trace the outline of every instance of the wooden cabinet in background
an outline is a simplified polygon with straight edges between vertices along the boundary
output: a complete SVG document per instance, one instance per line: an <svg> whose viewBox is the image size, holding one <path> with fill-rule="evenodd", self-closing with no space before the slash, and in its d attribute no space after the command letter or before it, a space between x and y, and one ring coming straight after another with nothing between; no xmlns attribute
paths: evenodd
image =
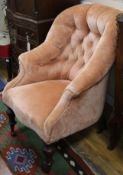
<svg viewBox="0 0 123 175"><path fill-rule="evenodd" d="M52 23L54 19L60 12L69 7L80 3L80 0L7 0L7 13L8 25L10 36L10 37L12 48L11 57L12 55L12 71L13 77L17 74L18 70L18 55L25 51L33 48L37 46L42 42L43 42Z"/></svg>
<svg viewBox="0 0 123 175"><path fill-rule="evenodd" d="M108 127L110 135L109 149L111 149L111 150L115 148L117 144L123 133L123 14L122 14L117 17L117 19L118 31L116 55L115 66L115 96L114 109L110 118L108 122Z"/></svg>

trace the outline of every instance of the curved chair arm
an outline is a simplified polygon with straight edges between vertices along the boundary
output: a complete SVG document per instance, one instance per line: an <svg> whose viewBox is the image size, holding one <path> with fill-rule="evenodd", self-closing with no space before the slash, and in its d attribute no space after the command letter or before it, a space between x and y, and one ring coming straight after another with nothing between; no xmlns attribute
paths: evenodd
<svg viewBox="0 0 123 175"><path fill-rule="evenodd" d="M44 124L44 129L47 139L48 140L53 139L49 137L52 135L52 132L55 125L59 121L63 122L61 119L63 115L63 114L68 108L74 97L78 96L81 92L81 94L88 89L95 85L106 75L113 63L115 58L112 58L112 55L115 55L115 49L116 45L113 43L115 43L117 34L115 26L109 27L108 25L103 34L104 35L100 40L98 45L94 53L90 59L79 73L70 83L66 88L64 93L52 112L51 113L46 120Z"/></svg>
<svg viewBox="0 0 123 175"><path fill-rule="evenodd" d="M11 81L8 83L7 84L4 90L4 93L10 88L17 86L28 84L35 82L41 81L46 79L48 77L45 76L43 71L41 71L42 67L43 66L50 62L51 60L56 58L60 51L59 49L54 46L53 45L53 44L48 41L49 42L45 42L30 51L20 54L18 60L19 58L19 72L17 76Z"/></svg>
<svg viewBox="0 0 123 175"><path fill-rule="evenodd" d="M117 32L116 27L118 26L113 26L113 24L109 25L107 25L107 27L104 32L102 38L101 38L97 47L94 53L90 59L84 67L79 73L71 82L66 88L66 89L70 90L75 94L77 95L85 91L93 86L98 82L107 74L115 59L115 58L112 57L112 55L115 55L115 51L117 38Z"/></svg>
<svg viewBox="0 0 123 175"><path fill-rule="evenodd" d="M25 69L28 74L28 70L29 71L33 74L35 73L31 72L32 71L34 71L33 68L34 65L41 66L45 65L57 57L60 51L60 49L56 47L55 47L53 43L49 41L45 41L45 42L35 48L30 51L23 53L19 56L19 61L21 61L24 66ZM34 70L36 71L38 70Z"/></svg>

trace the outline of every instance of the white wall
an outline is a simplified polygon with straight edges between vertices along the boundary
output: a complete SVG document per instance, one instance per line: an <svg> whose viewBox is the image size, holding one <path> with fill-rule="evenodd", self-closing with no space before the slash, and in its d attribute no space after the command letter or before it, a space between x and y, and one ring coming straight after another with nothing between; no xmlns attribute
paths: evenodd
<svg viewBox="0 0 123 175"><path fill-rule="evenodd" d="M3 9L5 0L0 0L0 32L8 30L7 29L5 22L5 17Z"/></svg>
<svg viewBox="0 0 123 175"><path fill-rule="evenodd" d="M107 5L121 10L123 11L123 0L84 0L81 2L88 3L86 2L95 3L99 3Z"/></svg>

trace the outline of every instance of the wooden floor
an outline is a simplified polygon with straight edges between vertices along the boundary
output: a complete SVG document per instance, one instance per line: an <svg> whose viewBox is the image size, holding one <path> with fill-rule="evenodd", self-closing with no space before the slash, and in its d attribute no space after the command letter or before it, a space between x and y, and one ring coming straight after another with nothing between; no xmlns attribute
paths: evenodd
<svg viewBox="0 0 123 175"><path fill-rule="evenodd" d="M108 142L108 135L107 131L106 131L101 134L97 134L96 131L96 127L94 126L90 128L89 128L85 131L83 131L79 133L72 136L68 139L71 143L75 149L83 159L85 159L95 172L95 175L123 175L123 137L122 139L117 147L113 151L109 151L107 148ZM0 175L11 175L11 173L8 169L3 160L0 157ZM5 70L5 64L1 64L1 61L0 64L0 78L1 76L4 77L6 80L7 74Z"/></svg>
<svg viewBox="0 0 123 175"><path fill-rule="evenodd" d="M122 139L117 147L112 151L111 151L107 149L108 141L108 135L107 131L103 132L104 133L98 134L96 132L96 127L93 126L93 127L87 129L86 131L76 134L69 139L75 149L83 159L87 161L94 171L96 175L123 175L123 137Z"/></svg>

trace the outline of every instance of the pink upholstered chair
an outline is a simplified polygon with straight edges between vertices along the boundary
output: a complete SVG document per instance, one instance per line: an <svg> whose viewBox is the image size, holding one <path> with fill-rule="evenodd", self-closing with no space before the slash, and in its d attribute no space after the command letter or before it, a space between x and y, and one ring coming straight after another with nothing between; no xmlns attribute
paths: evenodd
<svg viewBox="0 0 123 175"><path fill-rule="evenodd" d="M105 99L107 79L108 79L108 72L114 61L117 36L116 16L120 13L120 11L109 7L97 4L82 4L70 8L62 12L55 20L44 42L40 45L30 51L24 53L19 56L20 70L16 78L9 82L5 88L2 95L3 101L9 108L8 112L7 112L10 118L10 123L12 134L14 136L14 128L15 122L14 117L14 113L19 120L25 125L35 131L44 142L49 145L63 138L88 127L98 121L101 115L103 108ZM50 171L51 163L49 159L43 165L47 165L45 171L46 172Z"/></svg>

